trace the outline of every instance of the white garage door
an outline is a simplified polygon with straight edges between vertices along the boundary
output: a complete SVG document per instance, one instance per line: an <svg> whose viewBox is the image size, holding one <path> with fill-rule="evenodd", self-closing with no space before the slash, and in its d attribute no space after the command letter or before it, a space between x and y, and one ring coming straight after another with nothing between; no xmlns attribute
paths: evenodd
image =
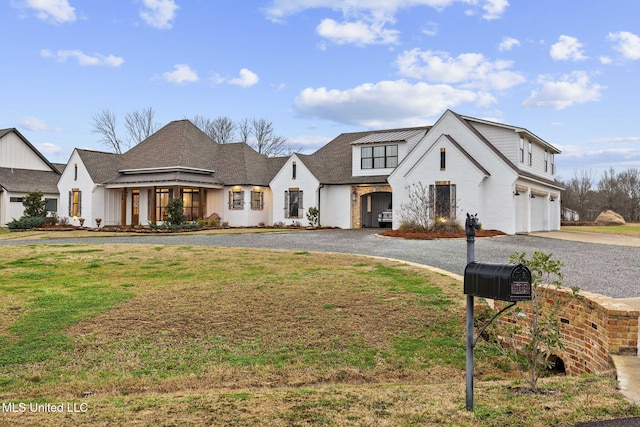
<svg viewBox="0 0 640 427"><path fill-rule="evenodd" d="M548 213L546 207L546 198L542 196L538 196L530 199L531 203L531 231L543 231L547 229L548 225Z"/></svg>

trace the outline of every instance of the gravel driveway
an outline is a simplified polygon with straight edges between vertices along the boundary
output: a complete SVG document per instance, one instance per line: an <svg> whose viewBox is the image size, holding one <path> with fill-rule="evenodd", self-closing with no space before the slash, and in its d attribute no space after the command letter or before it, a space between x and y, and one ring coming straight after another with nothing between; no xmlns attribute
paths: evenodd
<svg viewBox="0 0 640 427"><path fill-rule="evenodd" d="M161 244L267 248L348 253L379 256L414 262L438 268L462 275L466 264L466 239L454 239L424 241L384 238L374 235L378 230L362 229L358 230L335 230L250 234L217 234L203 235L191 234L151 235L70 239L47 239L46 244L74 243L81 244L125 243L134 244ZM640 248L568 241L531 236L518 235L495 238L476 238L475 255L477 261L506 263L513 252L525 252L530 254L535 251L550 252L564 263L565 286L578 285L581 289L617 298L640 297ZM0 241L0 245L33 244L34 241L13 241Z"/></svg>

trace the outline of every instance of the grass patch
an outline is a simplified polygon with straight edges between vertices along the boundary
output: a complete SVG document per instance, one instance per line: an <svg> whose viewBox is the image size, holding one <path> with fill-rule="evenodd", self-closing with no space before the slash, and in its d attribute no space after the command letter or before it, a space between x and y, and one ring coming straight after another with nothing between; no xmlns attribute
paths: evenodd
<svg viewBox="0 0 640 427"><path fill-rule="evenodd" d="M66 422L87 425L153 424L160 418L165 425L547 425L569 425L588 420L638 414L638 408L625 402L617 391L615 381L597 377L544 379L544 387L554 393L526 398L511 391L517 374L501 368L501 355L495 348L481 343L476 350L476 373L492 381L476 381L476 412L464 411L464 297L461 285L444 276L403 264L347 255L240 249L129 245L75 247L36 245L0 248L0 301L0 395L3 402L87 402L90 409L86 414L67 414L73 421L61 418L60 414L0 414L0 424L57 426Z"/></svg>
<svg viewBox="0 0 640 427"><path fill-rule="evenodd" d="M640 237L640 224L636 223L628 223L628 224L617 226L561 226L562 231L573 231L606 234L622 235L632 237Z"/></svg>

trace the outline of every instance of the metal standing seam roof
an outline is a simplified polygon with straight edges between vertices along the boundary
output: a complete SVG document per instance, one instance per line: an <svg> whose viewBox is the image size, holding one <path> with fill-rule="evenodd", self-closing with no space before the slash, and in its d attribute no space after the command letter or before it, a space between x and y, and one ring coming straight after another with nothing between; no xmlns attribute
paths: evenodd
<svg viewBox="0 0 640 427"><path fill-rule="evenodd" d="M374 132L350 143L353 145L381 143L386 142L404 142L425 131L424 127L419 129L399 130L393 130L382 132Z"/></svg>

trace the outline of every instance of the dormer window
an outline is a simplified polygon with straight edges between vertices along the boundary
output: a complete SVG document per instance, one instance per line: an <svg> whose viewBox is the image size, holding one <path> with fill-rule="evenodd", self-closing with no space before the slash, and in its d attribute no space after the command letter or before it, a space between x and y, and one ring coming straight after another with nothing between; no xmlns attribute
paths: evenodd
<svg viewBox="0 0 640 427"><path fill-rule="evenodd" d="M395 168L398 164L398 147L396 143L392 145L374 146L361 147L361 169L372 169Z"/></svg>

